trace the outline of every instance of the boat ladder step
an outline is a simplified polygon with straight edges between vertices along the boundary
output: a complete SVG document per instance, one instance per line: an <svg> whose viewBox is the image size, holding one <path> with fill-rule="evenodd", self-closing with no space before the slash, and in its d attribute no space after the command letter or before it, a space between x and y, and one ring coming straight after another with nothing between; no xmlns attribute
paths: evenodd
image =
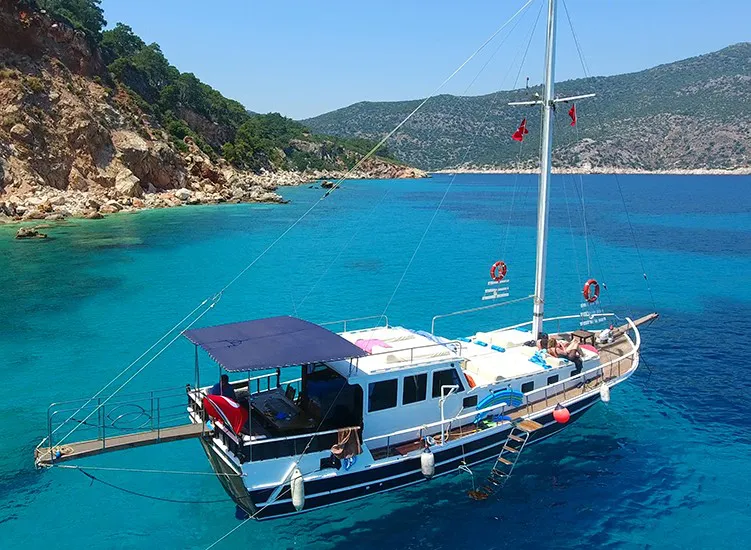
<svg viewBox="0 0 751 550"><path fill-rule="evenodd" d="M525 420L513 426L506 439L485 484L480 487L468 492L469 496L475 500L486 500L497 491L503 488L508 481L526 444L531 432L543 426L533 421Z"/></svg>
<svg viewBox="0 0 751 550"><path fill-rule="evenodd" d="M528 434L539 429L543 427L543 425L533 420L525 419L517 424L517 428L527 433Z"/></svg>

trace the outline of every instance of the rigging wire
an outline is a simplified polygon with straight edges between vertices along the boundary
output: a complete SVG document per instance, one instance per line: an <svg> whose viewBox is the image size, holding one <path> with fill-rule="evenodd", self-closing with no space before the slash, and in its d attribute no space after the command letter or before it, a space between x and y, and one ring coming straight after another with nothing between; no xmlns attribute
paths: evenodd
<svg viewBox="0 0 751 550"><path fill-rule="evenodd" d="M499 43L493 52L463 91L464 96L472 87L482 73L514 31L523 18L517 18L507 34ZM323 279L330 269L350 246L366 223L361 223L356 231L337 255L329 264L324 272L316 281L306 294L302 301L297 305L300 306L305 302L312 292ZM373 209L366 216L365 222L369 221L380 205L390 193L394 187L389 187ZM451 117L459 105L455 101L447 114L447 118ZM432 133L437 133L438 129L434 129Z"/></svg>
<svg viewBox="0 0 751 550"><path fill-rule="evenodd" d="M197 306L170 329L150 347L126 367L116 376L91 397L64 421L58 426L44 439L42 443L57 432L64 425L74 419L74 417L93 401L97 398L113 383L122 376L150 352L160 343L176 330L197 311L212 298L207 298ZM49 441L49 445L52 446L52 441Z"/></svg>
<svg viewBox="0 0 751 550"><path fill-rule="evenodd" d="M451 179L433 213L405 268L382 313L381 318L385 317L387 312L417 255L438 214L442 207L450 190L453 185L456 178L456 173L451 178ZM498 100L498 94L496 94L491 103L486 110L478 127L482 127L490 113L495 106ZM468 155L474 146L477 139L478 132L472 136L472 140L465 151L459 166L463 165L466 161ZM486 62L480 70L481 73L492 59L495 54L510 36L510 32L498 46L493 54ZM539 19L540 11L535 22L535 28ZM516 75L518 80L519 74ZM525 6L529 5L529 1ZM530 47L528 43L527 49ZM475 79L479 76L479 72Z"/></svg>
<svg viewBox="0 0 751 550"><path fill-rule="evenodd" d="M529 50L537 28L544 4L541 3L533 26L526 45L512 89L516 89L522 71L524 67ZM507 221L506 228L503 240L502 251L502 257L506 254L511 221L514 209L515 200L518 187L519 174L518 169L515 174L512 195L512 199L509 210L509 215ZM521 160L521 156L523 147L523 140L519 145L517 156L517 168Z"/></svg>
<svg viewBox="0 0 751 550"><path fill-rule="evenodd" d="M227 290L260 260L295 227L304 219L335 189L350 175L378 150L384 143L416 113L497 36L501 32L530 6L536 0L528 0L525 4L520 8L487 39L425 99L410 113L388 134L337 181L333 188L329 189L318 199L259 254L218 292L211 297L203 301L169 331L91 398L87 404L100 395L115 381L147 355L210 300L212 303L201 314L185 327L150 359L131 377L84 419L84 422L100 409L112 397L139 374L178 339L184 331L188 329L213 308L223 294ZM77 424L57 444L61 444L68 437L82 424ZM64 421L56 430L65 425Z"/></svg>
<svg viewBox="0 0 751 550"><path fill-rule="evenodd" d="M647 274L643 258L630 217L618 175L613 173L629 227L632 239L635 247L645 283L654 309L657 309L656 303ZM591 77L583 52L573 25L572 19L569 12L566 0L563 0L564 11L569 25L581 65L587 78ZM604 127L596 107L597 103L595 100L594 105L595 116L601 128Z"/></svg>
<svg viewBox="0 0 751 550"><path fill-rule="evenodd" d="M165 351L178 339L182 336L182 333L190 328L212 309L218 302L218 298L214 301L202 312L194 319L180 332L176 334L173 338L142 366L112 393L100 403L82 420L73 427L62 439L57 442L57 446L61 444L81 426L85 423L114 397L121 390L126 386Z"/></svg>
<svg viewBox="0 0 751 550"><path fill-rule="evenodd" d="M584 234L585 250L587 265L587 272L591 273L591 266L589 246L589 238L586 211L586 206L584 186L584 182L582 174L578 174L580 188L581 190L581 208ZM576 141L579 142L579 126L575 124L575 129Z"/></svg>
<svg viewBox="0 0 751 550"><path fill-rule="evenodd" d="M593 239L591 243L593 254L595 258L595 263L599 269L599 280L602 285L604 290L607 290L607 279L603 267L603 263L600 258L595 240ZM583 199L580 194L580 191L572 175L572 186L580 203ZM599 301L611 303L608 293L602 293ZM633 317L633 311L631 307L627 305L628 309L631 310L631 314Z"/></svg>
<svg viewBox="0 0 751 550"><path fill-rule="evenodd" d="M357 229L351 236L347 243L340 250L334 259L329 262L326 268L316 280L302 299L298 304L300 308L323 279L324 279L332 267L352 244L358 236L362 230L367 224L392 190L394 186L390 186L384 193L375 205L366 216L365 220L362 220Z"/></svg>
<svg viewBox="0 0 751 550"><path fill-rule="evenodd" d="M352 171L359 167L363 162L369 158L394 134L419 110L434 96L468 63L493 40L504 29L530 6L536 0L528 0L523 6L502 25L450 75L427 97L393 129L385 136L353 167ZM336 181L331 191L337 188L345 178L344 177Z"/></svg>
<svg viewBox="0 0 751 550"><path fill-rule="evenodd" d="M574 263L577 275L577 280L578 282L582 281L581 275L579 267L578 255L576 253L576 242L571 217L566 181L564 178L563 184L564 198L565 202L568 221L570 232L572 251L572 256Z"/></svg>

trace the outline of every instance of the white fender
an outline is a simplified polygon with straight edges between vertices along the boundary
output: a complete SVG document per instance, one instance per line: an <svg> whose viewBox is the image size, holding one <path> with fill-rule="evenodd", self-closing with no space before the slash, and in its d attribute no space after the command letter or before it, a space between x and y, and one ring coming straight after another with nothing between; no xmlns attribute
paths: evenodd
<svg viewBox="0 0 751 550"><path fill-rule="evenodd" d="M421 453L420 462L421 460L421 472L427 479L431 479L435 473L435 458L433 453L427 448Z"/></svg>
<svg viewBox="0 0 751 550"><path fill-rule="evenodd" d="M295 468L292 474L290 483L291 499L294 506L297 511L301 511L303 509L305 500L304 483L302 474L298 468Z"/></svg>
<svg viewBox="0 0 751 550"><path fill-rule="evenodd" d="M610 401L610 392L609 388L607 384L603 383L600 388L600 392L599 390L601 400L605 403L609 403Z"/></svg>

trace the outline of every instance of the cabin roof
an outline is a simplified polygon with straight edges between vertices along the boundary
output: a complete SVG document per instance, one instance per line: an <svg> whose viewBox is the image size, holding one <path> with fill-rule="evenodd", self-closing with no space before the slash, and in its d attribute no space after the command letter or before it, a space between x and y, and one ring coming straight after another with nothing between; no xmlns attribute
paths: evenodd
<svg viewBox="0 0 751 550"><path fill-rule="evenodd" d="M304 320L288 316L269 318L188 330L184 334L190 341L204 349L213 360L229 372L248 371L334 361L366 356L368 352L328 329Z"/></svg>
<svg viewBox="0 0 751 550"><path fill-rule="evenodd" d="M353 363L357 368L357 374L349 374L349 379L364 375L368 376L423 367L427 364L456 361L461 360L457 343L426 333L395 326L379 327L341 333L342 337L357 346L366 350L370 353ZM331 366L342 374L350 368L348 364L332 364Z"/></svg>

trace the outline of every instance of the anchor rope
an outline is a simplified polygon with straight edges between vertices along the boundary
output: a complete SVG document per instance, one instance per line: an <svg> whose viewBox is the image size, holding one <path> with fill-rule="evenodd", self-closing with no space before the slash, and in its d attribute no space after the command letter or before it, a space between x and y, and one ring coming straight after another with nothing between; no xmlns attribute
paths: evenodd
<svg viewBox="0 0 751 550"><path fill-rule="evenodd" d="M232 501L233 499L229 498L206 500L192 500L176 499L151 495L132 490L112 483L102 479L90 473L83 468L77 467L76 469L93 482L98 482L106 486L131 495L151 500L181 504L211 504Z"/></svg>
<svg viewBox="0 0 751 550"><path fill-rule="evenodd" d="M142 469L126 468L112 467L90 466L82 467L75 465L57 464L53 464L52 467L75 470L98 471L120 472L133 473L167 474L182 475L218 476L225 477L246 477L246 474L241 474L212 472L182 471L178 470L148 469Z"/></svg>
<svg viewBox="0 0 751 550"><path fill-rule="evenodd" d="M94 399L99 396L115 381L147 355L210 300L213 300L209 307L171 340L125 383L127 384L141 372L177 340L182 333L192 326L212 308L223 294L227 290L260 260L295 227L313 211L324 199L369 158L373 156L379 148L433 97L501 32L530 6L536 0L529 0L520 8L488 38L428 96L391 131L382 139L362 158L339 179L332 188L328 190L288 227L217 293L203 301L171 329L91 398L84 407ZM69 437L82 424L78 424L64 436L63 441ZM89 418L107 402L109 398L103 403L98 405L85 420ZM66 421L56 428L55 432L68 422ZM124 387L122 385L115 393ZM75 416L80 410L71 415ZM39 444L40 448L44 441Z"/></svg>

